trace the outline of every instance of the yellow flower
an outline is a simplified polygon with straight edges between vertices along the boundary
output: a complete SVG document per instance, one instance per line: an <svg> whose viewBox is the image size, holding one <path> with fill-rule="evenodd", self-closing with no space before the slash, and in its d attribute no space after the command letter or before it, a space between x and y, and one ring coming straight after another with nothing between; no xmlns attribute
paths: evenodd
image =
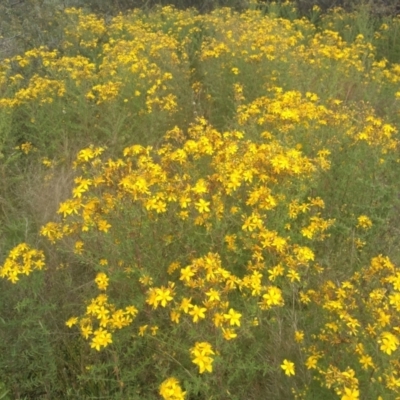
<svg viewBox="0 0 400 400"><path fill-rule="evenodd" d="M296 329L295 334L295 341L298 343L302 342L304 339L304 332L302 331L297 331Z"/></svg>
<svg viewBox="0 0 400 400"><path fill-rule="evenodd" d="M151 277L147 275L145 275L140 278L139 277L139 281L142 285L146 286L149 286L153 284L153 281Z"/></svg>
<svg viewBox="0 0 400 400"><path fill-rule="evenodd" d="M220 301L219 291L218 293L218 291L214 289L211 289L206 293L207 297L208 295L209 301Z"/></svg>
<svg viewBox="0 0 400 400"><path fill-rule="evenodd" d="M209 204L210 206L210 202L203 200L205 199L200 199L199 201L195 203L196 208L201 214L210 211Z"/></svg>
<svg viewBox="0 0 400 400"><path fill-rule="evenodd" d="M102 346L105 347L109 344L112 343L111 333L101 328L94 332L94 336L91 343L91 348L95 348L98 352L100 350Z"/></svg>
<svg viewBox="0 0 400 400"><path fill-rule="evenodd" d="M198 319L204 319L205 317L205 313L207 310L207 309L203 307L199 307L196 305L195 305L189 313L193 318L193 322L196 323L200 320Z"/></svg>
<svg viewBox="0 0 400 400"><path fill-rule="evenodd" d="M393 351L397 351L396 350L399 345L399 340L396 336L389 332L383 332L380 339L377 341L381 344L380 349L384 352L390 356Z"/></svg>
<svg viewBox="0 0 400 400"><path fill-rule="evenodd" d="M342 395L341 400L358 400L359 398L359 390L357 389L353 389L345 387L343 397Z"/></svg>
<svg viewBox="0 0 400 400"><path fill-rule="evenodd" d="M91 333L92 334L93 332L92 327L88 325L84 326L81 326L81 332L82 336L86 339L88 339Z"/></svg>
<svg viewBox="0 0 400 400"><path fill-rule="evenodd" d="M207 342L196 342L194 347L190 351L193 358L192 362L198 366L200 370L199 371L202 375L205 371L212 372L212 363L214 360L209 356L215 354L212 349L211 345Z"/></svg>
<svg viewBox="0 0 400 400"><path fill-rule="evenodd" d="M287 376L295 375L295 367L294 363L289 361L285 359L282 364L281 367Z"/></svg>
<svg viewBox="0 0 400 400"><path fill-rule="evenodd" d="M230 325L235 325L240 326L240 319L242 314L241 314L237 312L233 309L231 308L228 313L229 314L224 314L224 316L225 320L229 321Z"/></svg>
<svg viewBox="0 0 400 400"><path fill-rule="evenodd" d="M193 305L191 303L191 298L183 298L181 304L179 308L186 313L190 312L189 311L189 309L193 308Z"/></svg>
<svg viewBox="0 0 400 400"><path fill-rule="evenodd" d="M190 281L192 276L194 276L194 273L191 266L187 266L187 267L181 269L181 273L180 280L186 281L188 282Z"/></svg>
<svg viewBox="0 0 400 400"><path fill-rule="evenodd" d="M109 279L108 278L106 274L101 272L102 273L98 273L95 279L95 281L97 285L100 290L106 290L107 288Z"/></svg>
<svg viewBox="0 0 400 400"><path fill-rule="evenodd" d="M161 306L164 307L168 304L166 303L169 302L173 299L171 290L167 288L157 288L156 291L156 298L155 298L157 302L160 302Z"/></svg>
<svg viewBox="0 0 400 400"><path fill-rule="evenodd" d="M75 325L77 324L78 320L78 318L76 317L72 317L64 324L70 328Z"/></svg>
<svg viewBox="0 0 400 400"><path fill-rule="evenodd" d="M111 228L111 226L106 220L100 219L97 224L99 231L102 231L106 233L108 232L109 228Z"/></svg>
<svg viewBox="0 0 400 400"><path fill-rule="evenodd" d="M27 142L25 143L24 143L20 145L20 149L26 154L27 154L31 151L33 150L31 149L35 149L33 145L31 144L33 143Z"/></svg>
<svg viewBox="0 0 400 400"><path fill-rule="evenodd" d="M153 307L153 309L156 309L158 307L159 303L159 302L157 299L158 294L156 289L154 288L150 288L147 293L148 297L146 300L147 303Z"/></svg>
<svg viewBox="0 0 400 400"><path fill-rule="evenodd" d="M103 306L102 306L98 308L96 312L97 316L96 314L97 319L104 319L108 318L109 310L108 310Z"/></svg>
<svg viewBox="0 0 400 400"><path fill-rule="evenodd" d="M291 269L290 269L286 276L288 277L291 282L295 282L296 281L300 282L300 277L298 273L295 270Z"/></svg>
<svg viewBox="0 0 400 400"><path fill-rule="evenodd" d="M134 306L127 306L125 309L125 313L129 314L133 316L136 316L138 312L137 308Z"/></svg>
<svg viewBox="0 0 400 400"><path fill-rule="evenodd" d="M78 254L82 254L83 250L84 243L81 241L77 241L75 244L75 248L74 253Z"/></svg>
<svg viewBox="0 0 400 400"><path fill-rule="evenodd" d="M279 264L277 266L273 267L274 268L268 270L269 275L270 275L268 279L271 281L274 281L278 276L282 276L284 272L284 271L283 267Z"/></svg>
<svg viewBox="0 0 400 400"><path fill-rule="evenodd" d="M170 314L170 318L172 322L174 322L178 324L180 319L181 314L179 314L181 313L175 310L172 310Z"/></svg>
<svg viewBox="0 0 400 400"><path fill-rule="evenodd" d="M142 336L143 337L148 327L148 325L142 325L144 326L140 326L139 329L139 336Z"/></svg>
<svg viewBox="0 0 400 400"><path fill-rule="evenodd" d="M179 382L176 378L172 377L167 379L160 385L159 392L161 396L162 396L164 400L184 400L186 392L183 392L179 384Z"/></svg>
<svg viewBox="0 0 400 400"><path fill-rule="evenodd" d="M231 340L237 337L237 334L231 329L226 329L222 328L223 334L224 339L227 340Z"/></svg>
<svg viewBox="0 0 400 400"><path fill-rule="evenodd" d="M152 333L150 333L154 336L156 335L159 328L158 326L153 326L150 328Z"/></svg>
<svg viewBox="0 0 400 400"><path fill-rule="evenodd" d="M371 357L366 355L363 355L360 359L360 364L361 364L363 369L367 370L369 366L370 367L374 367L374 365Z"/></svg>
<svg viewBox="0 0 400 400"><path fill-rule="evenodd" d="M306 363L305 362L307 369L315 369L317 365L318 359L318 357L314 355L313 355L309 357L308 356Z"/></svg>
<svg viewBox="0 0 400 400"><path fill-rule="evenodd" d="M369 219L370 218L364 215L360 215L357 220L358 222L357 227L361 227L362 228L367 229L371 228L372 224L372 221Z"/></svg>
<svg viewBox="0 0 400 400"><path fill-rule="evenodd" d="M272 306L277 305L275 306L279 306L283 305L283 301L282 294L280 289L276 287L270 287L267 293L263 295L263 299L260 304L261 309L268 309Z"/></svg>
<svg viewBox="0 0 400 400"><path fill-rule="evenodd" d="M196 183L192 190L197 194L200 194L207 193L208 189L207 190L207 185L204 179L199 179Z"/></svg>
<svg viewBox="0 0 400 400"><path fill-rule="evenodd" d="M215 313L215 316L214 314L213 320L215 327L217 327L221 326L222 322L224 321L224 317L223 314L219 313Z"/></svg>
<svg viewBox="0 0 400 400"><path fill-rule="evenodd" d="M194 364L198 365L200 374L204 373L205 371L212 372L212 364L213 360L212 358L207 356L204 354L199 353L196 356L192 361Z"/></svg>

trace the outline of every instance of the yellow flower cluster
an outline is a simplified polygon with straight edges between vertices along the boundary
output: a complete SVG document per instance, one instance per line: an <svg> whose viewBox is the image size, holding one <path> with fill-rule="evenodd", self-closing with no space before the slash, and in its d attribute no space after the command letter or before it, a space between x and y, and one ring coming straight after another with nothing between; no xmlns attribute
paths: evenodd
<svg viewBox="0 0 400 400"><path fill-rule="evenodd" d="M212 372L212 364L214 360L210 356L215 354L211 346L208 342L196 342L194 347L190 350L192 358L192 362L199 367L199 373L201 374L205 372Z"/></svg>
<svg viewBox="0 0 400 400"><path fill-rule="evenodd" d="M73 96L76 89L85 90L85 98L89 104L100 104L122 99L124 103L133 102L130 111L135 110L135 114L150 113L156 109L169 113L177 112L177 91L181 77L174 77L175 72L183 78L187 73L187 65L185 60L177 55L180 50L177 40L170 35L161 33L140 22L138 13L133 11L131 15L115 17L107 27L104 19L93 14L85 14L80 10L72 8L65 10L66 18L65 38L62 51L50 50L43 46L26 52L23 56L19 55L3 61L0 67L2 81L7 82L14 88L14 96L0 98L0 107L16 107L35 101L42 105L53 102L58 98ZM44 74L36 73L29 77L31 65L40 63ZM10 66L16 62L21 68L21 73L13 74ZM164 69L160 60L174 67ZM126 35L120 33L127 27Z"/></svg>
<svg viewBox="0 0 400 400"><path fill-rule="evenodd" d="M399 316L400 304L400 274L395 266L388 258L380 255L372 259L370 265L357 272L348 280L336 283L328 280L319 291L309 290L305 295L302 302L307 303L310 298L325 311L316 311L323 317L320 322L320 327L317 332L310 334L310 346L303 349L309 355L306 364L307 368L316 370L325 382L326 387L334 387L336 393L343 396L358 393L359 385L355 370L346 366L346 360L338 360L333 364L334 354L341 354L358 361L358 367L372 372L375 377L372 382L378 385L384 384L391 391L398 394L400 381L399 368L396 352L400 344Z"/></svg>
<svg viewBox="0 0 400 400"><path fill-rule="evenodd" d="M44 254L41 250L32 249L25 243L21 243L12 249L9 253L4 263L0 268L0 278L5 278L9 280L13 283L16 283L19 279L19 275L29 275L34 270L42 270L45 265L45 259Z"/></svg>
<svg viewBox="0 0 400 400"><path fill-rule="evenodd" d="M104 273L98 273L95 279L95 281L97 285L100 290L106 290L108 286L109 282L109 280L106 274Z"/></svg>
<svg viewBox="0 0 400 400"><path fill-rule="evenodd" d="M360 215L357 220L358 222L357 227L360 227L364 229L368 229L371 228L372 224L372 221L369 219L370 218L364 215Z"/></svg>
<svg viewBox="0 0 400 400"><path fill-rule="evenodd" d="M153 284L161 279L147 272L137 280L137 287L146 289L146 304L151 307L149 314L168 308L171 323L180 325L184 323L203 324L205 330L212 325L226 342L236 338L241 327L253 326L254 314L244 316L232 302L238 293L244 302L253 301L262 312L285 305L284 292L275 284L302 283L312 269L321 272L312 249L283 234L281 216L278 221L273 218L274 211L284 212L289 225L298 220L297 228L289 227L289 232L298 232L302 238L312 241L324 240L335 220L322 218L325 205L321 197L309 198L305 201L289 195L291 186L312 180L317 173L329 167L328 152L319 153L313 158L307 157L300 151L285 147L273 137L266 135L260 143L248 140L240 130L221 133L201 118L188 129L186 140L178 128L168 131L164 144L157 149L135 145L125 148L121 158L101 160L103 149L91 147L79 151L75 163L77 175L72 198L62 203L59 212L63 217L60 223L49 222L41 232L53 242L67 236L82 236L77 254L85 255L93 234L106 240L123 241L115 227L125 223L124 212L133 212L129 218L128 237L135 234L144 215L152 227L167 223L171 229L165 242L172 243L174 236L180 238L180 229L200 229L204 235L212 235L225 225L219 252L208 252L200 257L190 257L183 268L177 259L165 271L175 278L164 284ZM372 297L381 292L374 288L365 306L375 323L362 321L354 314L361 300L360 273L339 287L330 280L317 290L300 292L301 303L314 305L329 318L321 331L310 336L316 342L309 348L303 347L308 356L306 367L324 376L327 387L333 382L337 393L357 393L358 384L339 379L344 373L336 365L320 366L326 346L346 345L344 352L358 355L362 366L375 365L375 361L363 349L358 335L363 324L366 331L370 329L382 352L391 355L398 347L397 332L387 330L395 319L387 310L400 308L396 292L385 298L386 306L381 295L377 309ZM86 314L79 319L82 335L91 340L91 347L98 350L112 343L112 332L132 323L136 313L146 309L116 310L103 294L88 305ZM212 371L211 345L200 342L191 351L193 362L199 366L200 373ZM375 277L378 271L389 268L393 274L381 282L397 279L394 266L383 257L372 261ZM249 252L250 258L244 269L235 259L240 249ZM107 274L99 273L95 280L100 290L106 290L109 283ZM370 227L370 219L364 215L357 220L361 227ZM287 375L294 374L293 366L288 362L282 367ZM395 377L393 369L383 368L382 373ZM372 275L367 269L362 275L365 280ZM143 325L139 330L142 337L148 325ZM349 343L358 344L358 354ZM153 326L153 336L160 327ZM388 388L395 388L394 384L388 383ZM99 327L94 330L94 321Z"/></svg>
<svg viewBox="0 0 400 400"><path fill-rule="evenodd" d="M159 392L163 399L166 400L184 400L186 392L183 392L179 384L179 381L175 378L171 377L167 379L160 385L160 387Z"/></svg>
<svg viewBox="0 0 400 400"><path fill-rule="evenodd" d="M314 258L314 252L309 248L291 242L290 238L281 236L277 231L268 229L265 224L269 213L278 207L280 197L285 198L279 192L300 176L309 177L319 168L319 156L315 159L307 158L297 151L288 150L273 139L259 144L246 140L241 132L235 131L221 134L202 119L188 129L189 139L174 147L169 141L157 150L136 145L126 148L122 158L102 162L99 157L102 150L91 147L80 151L75 162L77 168L84 174L76 178L72 198L61 204L59 212L62 216L62 223L48 223L42 230L42 234L53 241L82 232L93 232L115 235L114 224L118 223L121 207L128 210L132 201L139 205L148 217L156 222L161 218L181 220L185 223L204 228L206 232L211 232L217 224L232 220L233 210L225 205L236 204L234 212L240 215L242 223L238 220L234 229L238 234L226 238L236 238L225 241L223 253L210 252L202 257L192 258L185 267L178 269L180 275L177 282L170 281L166 286L149 286L146 303L154 309L171 307L171 320L178 323L182 313L188 315L194 324L208 318L226 340L237 337L233 327L240 327L242 315L231 306L229 299L232 293L239 290L243 297L252 297L262 310L284 306L282 290L270 283L286 273L291 281L301 281L301 276L309 267ZM229 253L236 253L239 246L251 252L252 258L247 267L247 273L241 276L222 266ZM333 221L323 219L319 215L310 218L302 233L310 239L329 228ZM103 272L95 278L99 289L106 290L109 279ZM270 254L281 261L280 267L267 268L266 254ZM276 168L275 159L288 156L288 168ZM201 177L195 172L206 159L208 164L207 173ZM86 245L78 241L74 251L78 254L84 254ZM311 208L323 205L320 199L310 199ZM172 138L176 131L171 131L166 135ZM93 194L99 190L104 192L99 196ZM144 282L141 277L138 283L142 286Z"/></svg>
<svg viewBox="0 0 400 400"><path fill-rule="evenodd" d="M76 317L72 317L65 323L70 328L79 323L80 332L85 339L90 338L91 342L90 346L98 351L103 347L105 347L112 343L112 333L116 330L130 325L139 311L133 306L128 306L123 309L117 309L114 304L108 302L108 296L104 294L100 294L87 305L85 315L80 318ZM104 282L108 282L104 273L99 273L96 278L96 282L101 290L105 290L107 286ZM98 327L94 331L94 326Z"/></svg>

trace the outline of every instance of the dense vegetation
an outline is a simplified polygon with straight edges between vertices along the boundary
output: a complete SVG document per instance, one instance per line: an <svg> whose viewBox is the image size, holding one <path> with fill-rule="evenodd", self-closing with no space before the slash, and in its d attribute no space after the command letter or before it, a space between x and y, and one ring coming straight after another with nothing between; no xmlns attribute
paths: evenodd
<svg viewBox="0 0 400 400"><path fill-rule="evenodd" d="M323 3L220 3L185 9L186 2L164 7L146 3L131 11L129 1L97 2L83 10L76 4L34 2L29 13L8 4L3 15L0 70L0 333L0 399L267 399L394 399L400 397L400 255L399 244L400 179L399 175L400 23L389 3L325 10Z"/></svg>

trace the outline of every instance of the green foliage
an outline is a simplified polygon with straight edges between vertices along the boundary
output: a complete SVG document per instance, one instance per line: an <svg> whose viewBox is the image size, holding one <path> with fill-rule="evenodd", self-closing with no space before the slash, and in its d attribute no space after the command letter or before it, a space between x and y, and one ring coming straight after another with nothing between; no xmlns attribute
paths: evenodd
<svg viewBox="0 0 400 400"><path fill-rule="evenodd" d="M1 382L0 383L0 399L4 400L8 400L11 398L8 395L10 391L6 389L5 384Z"/></svg>

